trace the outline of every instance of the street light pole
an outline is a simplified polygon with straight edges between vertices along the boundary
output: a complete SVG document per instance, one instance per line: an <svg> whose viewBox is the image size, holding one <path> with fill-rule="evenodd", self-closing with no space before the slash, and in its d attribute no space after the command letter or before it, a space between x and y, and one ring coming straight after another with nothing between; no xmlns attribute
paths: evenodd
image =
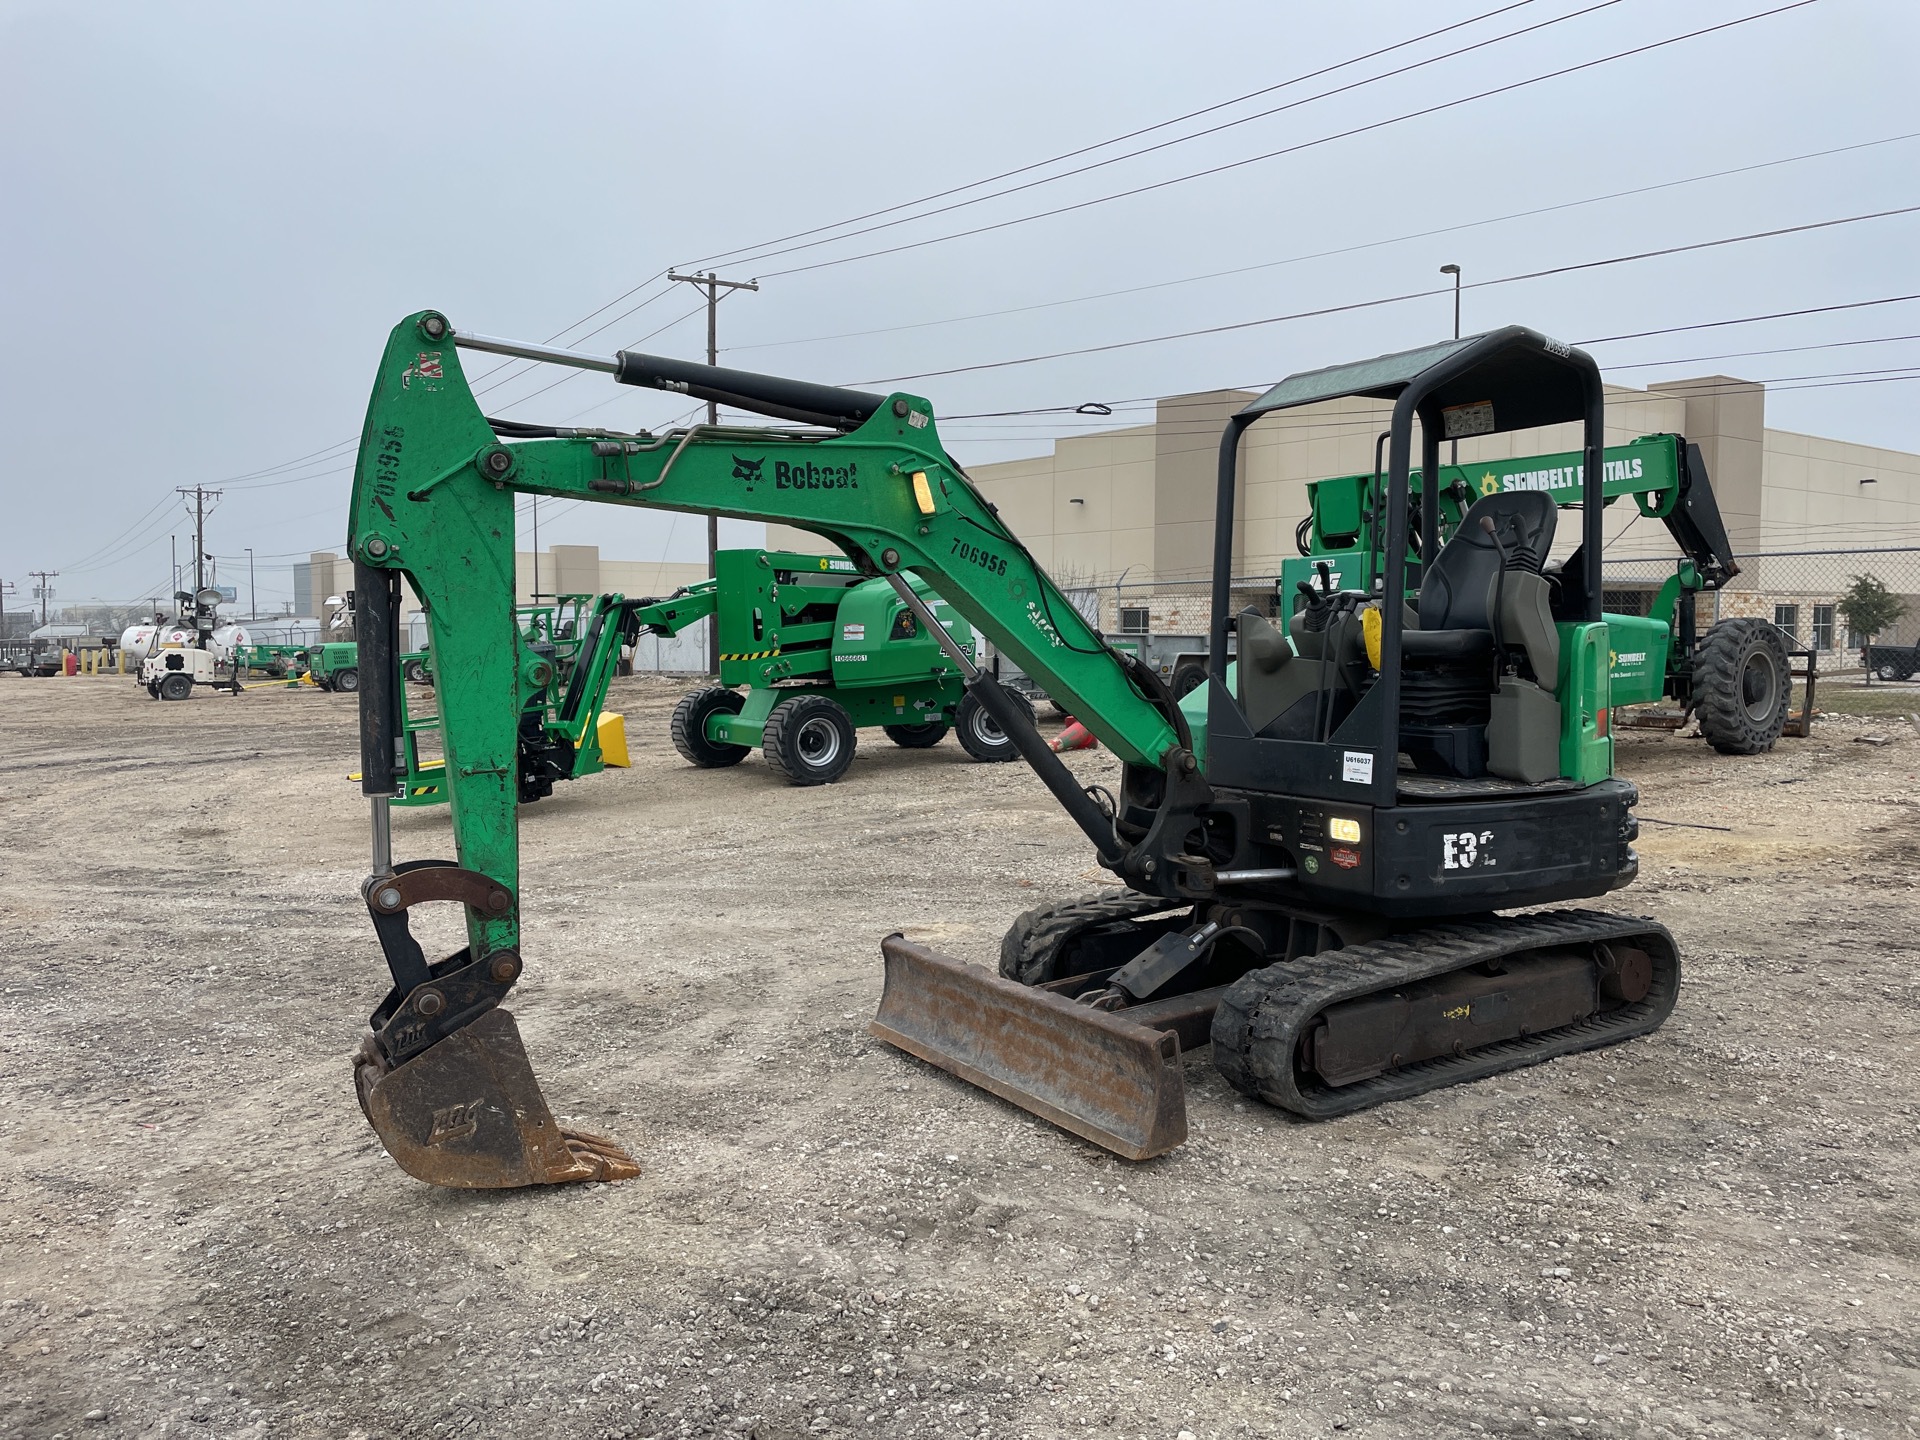
<svg viewBox="0 0 1920 1440"><path fill-rule="evenodd" d="M1440 273L1451 276L1453 280L1453 335L1456 340L1461 337L1461 266L1449 263L1440 267ZM1450 464L1458 466L1458 443L1457 439L1450 443Z"/></svg>

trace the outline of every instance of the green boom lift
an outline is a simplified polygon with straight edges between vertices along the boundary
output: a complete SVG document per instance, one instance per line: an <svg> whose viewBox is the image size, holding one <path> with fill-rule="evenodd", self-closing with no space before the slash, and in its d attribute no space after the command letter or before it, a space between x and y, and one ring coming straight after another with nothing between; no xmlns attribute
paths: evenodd
<svg viewBox="0 0 1920 1440"><path fill-rule="evenodd" d="M1123 889L1029 911L1007 932L998 976L891 936L875 1034L1130 1159L1165 1153L1186 1135L1182 1050L1211 1044L1213 1064L1242 1092L1309 1117L1330 1116L1648 1033L1672 1011L1680 976L1673 937L1652 921L1557 905L1605 896L1635 878L1635 787L1611 774L1609 628L1600 611L1602 384L1589 355L1518 326L1290 378L1231 417L1221 443L1208 681L1177 703L1150 667L1105 645L945 451L929 403L636 354L590 355L470 334L429 310L396 325L379 367L360 446L349 531L359 605L363 790L372 804L372 871L362 892L392 980L354 1070L366 1117L403 1170L429 1182L477 1188L630 1177L638 1167L618 1143L556 1124L504 1001L523 968L515 778L520 716L549 677L512 622L513 512L520 494L788 522L824 536L917 616ZM1410 479L1418 458L1422 579L1416 607L1325 584L1282 628L1254 610L1230 614L1232 529L1242 435L1272 413L1355 395L1394 402L1380 511L1383 595L1407 594ZM796 423L625 433L487 419L463 376L465 349L558 363ZM1477 499L1444 547L1438 539L1440 440L1570 423L1584 429L1582 545L1557 591L1541 574L1559 510L1545 493L1509 491ZM397 690L398 598L403 575L429 613L457 859L394 860L389 812L405 772ZM909 577L923 581L1083 722L1122 766L1114 788L1085 784L1048 748L1029 715L939 624ZM430 962L408 929L411 908L435 901L464 906L467 946ZM1397 762L1414 749L1446 762L1419 772Z"/></svg>
<svg viewBox="0 0 1920 1440"><path fill-rule="evenodd" d="M1699 719L1702 735L1721 753L1750 754L1770 750L1787 725L1791 696L1790 653L1781 630L1760 618L1738 617L1720 621L1702 636L1696 625L1697 594L1720 589L1739 572L1700 449L1677 434L1659 432L1605 450L1601 484L1604 505L1630 495L1641 517L1664 523L1683 557L1652 597L1647 616L1608 613L1611 704L1614 709L1668 699ZM1373 591L1382 572L1379 518L1383 476L1374 472L1308 482L1310 509L1295 535L1302 556L1283 562L1280 595L1303 605L1324 564L1331 583ZM1442 545L1453 536L1470 505L1484 496L1520 491L1544 493L1559 507L1578 506L1583 500L1582 457L1577 451L1440 467L1437 535ZM1553 592L1567 584L1562 566L1548 559L1542 570ZM1409 563L1418 567L1418 534L1410 540Z"/></svg>
<svg viewBox="0 0 1920 1440"><path fill-rule="evenodd" d="M731 767L757 748L794 785L817 785L839 779L854 759L857 727L876 726L902 748L929 749L957 726L961 746L977 761L1013 760L1020 754L994 720L965 691L960 671L887 583L862 576L847 558L745 549L717 552L716 576L659 599L564 596L555 604L518 607L522 643L552 663L546 682L528 697L521 724L519 763L521 804L550 795L554 782L628 764L623 716L602 711L622 650L646 633L670 637L711 616L719 626L720 682L684 696L672 715L671 739L684 760L703 768ZM422 806L446 802L444 758L435 752L441 716L402 691L400 718L407 763L397 806ZM921 581L915 588L924 606L969 656L973 654L972 628ZM430 650L401 656L401 673L411 680L427 675Z"/></svg>
<svg viewBox="0 0 1920 1440"><path fill-rule="evenodd" d="M674 710L671 736L677 750L689 763L709 769L735 764L759 747L770 766L798 786L828 783L843 774L854 758L857 727L878 726L896 746L929 749L955 728L964 751L977 761L1015 760L1020 754L994 717L965 691L963 671L945 647L957 646L969 663L975 655L972 627L923 581L912 581L918 603L910 606L885 579L865 576L845 557L732 549L717 553L715 579L680 603L676 614L663 601L641 618L662 634L671 634L707 614L717 614L720 684L687 695ZM935 637L920 617L931 614L945 637Z"/></svg>
<svg viewBox="0 0 1920 1440"><path fill-rule="evenodd" d="M617 668L623 644L631 643L638 630L637 616L649 602L630 602L619 595L559 597L556 604L518 607L516 632L527 655L527 692L520 718L515 769L517 801L525 805L552 794L555 783L597 773L609 765L625 767L629 762L622 715L603 711L608 688ZM444 756L430 753L442 727L440 708L426 709L406 685L396 686L403 772L393 805L413 807L444 803L450 798ZM430 675L429 650L399 656L399 676Z"/></svg>

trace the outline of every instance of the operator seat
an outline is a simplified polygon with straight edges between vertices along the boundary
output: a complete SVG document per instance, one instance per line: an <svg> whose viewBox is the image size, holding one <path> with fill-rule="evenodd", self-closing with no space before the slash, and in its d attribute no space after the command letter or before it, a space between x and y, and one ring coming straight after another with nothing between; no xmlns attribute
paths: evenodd
<svg viewBox="0 0 1920 1440"><path fill-rule="evenodd" d="M1417 629L1402 632L1402 748L1421 771L1470 778L1489 773L1534 784L1557 773L1559 643L1541 570L1554 538L1558 507L1544 491L1499 492L1476 500L1422 578Z"/></svg>
<svg viewBox="0 0 1920 1440"><path fill-rule="evenodd" d="M1475 501L1423 577L1419 605L1419 630L1403 638L1403 654L1447 659L1489 653L1502 637L1499 611L1503 597L1503 572L1539 575L1555 534L1557 507L1549 495L1538 490L1495 493ZM1494 533L1489 534L1483 522L1492 520Z"/></svg>

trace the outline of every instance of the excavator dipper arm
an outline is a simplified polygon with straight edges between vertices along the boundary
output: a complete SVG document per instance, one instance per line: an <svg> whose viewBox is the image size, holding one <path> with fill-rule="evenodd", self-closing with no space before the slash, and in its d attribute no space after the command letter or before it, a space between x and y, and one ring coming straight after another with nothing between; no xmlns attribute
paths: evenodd
<svg viewBox="0 0 1920 1440"><path fill-rule="evenodd" d="M390 1152L411 1175L439 1184L493 1186L626 1177L638 1171L617 1144L558 1127L542 1099L511 1016L500 1006L521 970L516 787L517 726L526 701L549 681L550 660L527 647L514 624L514 504L524 494L789 523L821 534L924 611L904 575L917 574L1065 704L1135 772L1164 772L1161 807L1192 806L1205 794L1182 716L1147 672L1108 648L943 450L929 403L907 394L880 396L623 352L607 359L458 333L439 312L412 315L391 332L360 441L350 524L361 647L362 784L373 808L373 871L363 891L395 983L377 1012L357 1070L362 1106ZM485 350L601 371L616 379L802 422L806 430L699 425L660 434L573 430L487 420L463 376L461 349ZM393 863L386 807L401 778L397 661L402 576L425 609L436 673L457 860ZM1118 818L1078 784L1005 692L948 642L971 685L1116 873L1146 891L1169 887L1178 828ZM431 964L407 931L407 909L434 900L465 906L468 947Z"/></svg>

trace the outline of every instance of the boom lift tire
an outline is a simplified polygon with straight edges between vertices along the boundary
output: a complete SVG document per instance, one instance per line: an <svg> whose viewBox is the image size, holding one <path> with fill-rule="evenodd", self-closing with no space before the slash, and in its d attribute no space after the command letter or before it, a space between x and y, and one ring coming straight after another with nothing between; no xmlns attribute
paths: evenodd
<svg viewBox="0 0 1920 1440"><path fill-rule="evenodd" d="M1699 643L1693 666L1692 695L1702 734L1719 754L1748 755L1770 751L1783 731L1791 700L1790 669L1784 640L1778 628L1758 618L1735 618L1716 624Z"/></svg>
<svg viewBox="0 0 1920 1440"><path fill-rule="evenodd" d="M339 671L333 676L331 688L336 693L356 693L359 689L359 674L357 668L346 668Z"/></svg>
<svg viewBox="0 0 1920 1440"><path fill-rule="evenodd" d="M417 659L410 659L404 663L403 673L406 680L410 683L421 685L428 683L428 673L424 661Z"/></svg>
<svg viewBox="0 0 1920 1440"><path fill-rule="evenodd" d="M1013 742L973 693L969 692L958 707L955 725L961 745L974 760L984 762L999 762L1020 759L1020 754ZM1016 691L1008 691L1009 697L1023 707L1029 720L1033 718L1032 704Z"/></svg>
<svg viewBox="0 0 1920 1440"><path fill-rule="evenodd" d="M913 749L926 749L938 744L945 736L951 727L943 720L917 725L891 725L883 727L883 731L891 741L902 748Z"/></svg>
<svg viewBox="0 0 1920 1440"><path fill-rule="evenodd" d="M706 732L707 721L712 715L722 712L737 714L744 708L745 696L725 687L716 686L689 693L678 702L671 718L670 735L675 749L688 763L701 768L721 768L739 763L750 753L751 747L710 739Z"/></svg>
<svg viewBox="0 0 1920 1440"><path fill-rule="evenodd" d="M1129 891L1086 896L1036 907L1020 915L1002 939L998 972L1005 978L1028 986L1041 985L1099 967L1093 952L1102 940L1125 941L1120 947L1121 960L1129 958L1164 932L1184 926L1189 911L1162 898ZM1162 923L1147 922L1148 916L1156 916Z"/></svg>
<svg viewBox="0 0 1920 1440"><path fill-rule="evenodd" d="M166 701L181 701L191 698L194 683L190 677L182 673L170 673L160 680L157 693L159 699Z"/></svg>
<svg viewBox="0 0 1920 1440"><path fill-rule="evenodd" d="M764 727L763 752L769 765L782 773L795 785L810 786L835 782L845 773L853 759L858 735L851 717L842 706L824 695L803 695L780 703L771 712Z"/></svg>

